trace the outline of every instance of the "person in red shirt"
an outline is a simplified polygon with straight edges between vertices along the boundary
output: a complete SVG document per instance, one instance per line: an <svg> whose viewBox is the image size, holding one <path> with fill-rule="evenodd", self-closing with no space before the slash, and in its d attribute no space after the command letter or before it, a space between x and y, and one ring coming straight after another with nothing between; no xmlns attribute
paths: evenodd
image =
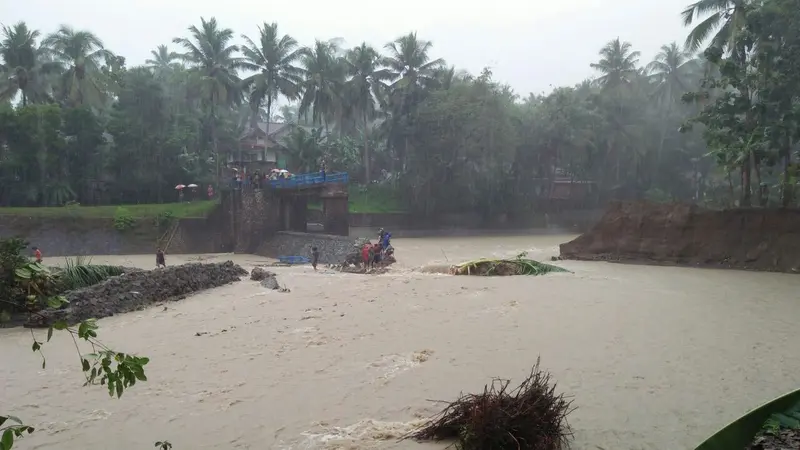
<svg viewBox="0 0 800 450"><path fill-rule="evenodd" d="M34 252L34 256L36 260L37 263L41 263L42 261L42 254L41 250L37 247L33 247Z"/></svg>
<svg viewBox="0 0 800 450"><path fill-rule="evenodd" d="M364 264L364 269L368 268L371 262L371 258L370 251L372 247L370 243L368 242L362 246L362 250L361 252L362 256L362 260Z"/></svg>
<svg viewBox="0 0 800 450"><path fill-rule="evenodd" d="M213 187L209 184L207 188L207 191L208 199L211 200L213 199L214 193Z"/></svg>

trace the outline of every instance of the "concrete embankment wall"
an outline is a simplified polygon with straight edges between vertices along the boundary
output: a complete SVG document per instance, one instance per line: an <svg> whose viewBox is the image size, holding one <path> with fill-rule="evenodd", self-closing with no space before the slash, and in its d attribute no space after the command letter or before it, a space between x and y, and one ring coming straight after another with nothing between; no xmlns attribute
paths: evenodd
<svg viewBox="0 0 800 450"><path fill-rule="evenodd" d="M321 263L341 263L347 254L355 250L354 244L355 238L342 236L284 231L279 231L272 238L263 242L254 253L263 256L274 258L281 256L305 256L310 258L312 247L316 246L319 250Z"/></svg>
<svg viewBox="0 0 800 450"><path fill-rule="evenodd" d="M63 218L4 216L0 218L0 237L19 237L28 241L30 245L40 247L46 257L90 255L153 254L159 245L164 246L169 239L168 253L176 254L197 253L214 253L232 251L232 249L215 223L206 219L182 219L178 222L173 234L171 225L156 226L152 220L140 220L131 228L121 231L114 228L112 219L73 218Z"/></svg>
<svg viewBox="0 0 800 450"><path fill-rule="evenodd" d="M570 242L560 245L561 256L567 259L600 260L639 263L670 264L787 272L796 272L800 267L800 210L743 209L716 211L685 204L660 204L645 202L625 202L611 205L601 219L592 229Z"/></svg>

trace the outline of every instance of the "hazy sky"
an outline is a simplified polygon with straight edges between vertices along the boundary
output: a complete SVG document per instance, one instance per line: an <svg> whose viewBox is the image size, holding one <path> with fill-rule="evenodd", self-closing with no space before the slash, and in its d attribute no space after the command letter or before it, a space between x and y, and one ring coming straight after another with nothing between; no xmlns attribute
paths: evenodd
<svg viewBox="0 0 800 450"><path fill-rule="evenodd" d="M178 50L171 42L172 37L185 36L188 25L199 23L199 17L215 16L222 25L234 29L237 35L245 34L256 40L258 24L277 21L281 33L289 33L304 45L311 45L315 38L343 37L349 47L365 41L378 47L410 31L417 31L419 37L433 42L433 56L445 58L447 62L476 74L485 66L491 66L496 79L511 84L519 94L548 91L554 86L576 83L594 74L588 63L597 60L597 53L604 43L616 37L629 41L642 53L642 62L649 62L661 45L675 40L682 44L687 32L678 15L690 0L582 0L550 1L498 0L478 2L451 0L358 1L354 0L323 1L205 0L67 0L0 0L0 21L7 25L21 20L47 34L63 23L95 32L110 50L126 57L128 65L141 64L158 44L169 44L172 50Z"/></svg>

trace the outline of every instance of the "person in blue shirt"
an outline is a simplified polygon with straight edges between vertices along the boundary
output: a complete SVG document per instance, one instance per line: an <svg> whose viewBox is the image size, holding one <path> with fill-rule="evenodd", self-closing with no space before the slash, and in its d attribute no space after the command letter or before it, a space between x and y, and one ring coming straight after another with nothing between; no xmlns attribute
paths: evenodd
<svg viewBox="0 0 800 450"><path fill-rule="evenodd" d="M386 232L381 229L382 234L381 237L381 256L385 258L391 249L390 241L391 237L391 233Z"/></svg>

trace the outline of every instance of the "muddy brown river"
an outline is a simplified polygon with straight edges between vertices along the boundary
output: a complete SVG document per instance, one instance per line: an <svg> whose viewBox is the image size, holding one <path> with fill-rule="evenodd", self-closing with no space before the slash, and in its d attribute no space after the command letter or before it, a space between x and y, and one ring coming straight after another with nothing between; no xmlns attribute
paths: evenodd
<svg viewBox="0 0 800 450"><path fill-rule="evenodd" d="M39 356L31 352L30 330L0 328L0 412L13 413L38 429L17 443L19 449L148 449L158 440L170 440L176 449L442 449L443 445L399 442L395 439L437 409L429 400L451 400L461 391L479 391L493 376L521 380L541 354L542 366L552 372L562 391L573 396L577 409L571 417L576 449L689 449L748 409L798 387L800 364L793 349L798 337L800 277L792 275L562 261L574 274L500 278L456 277L416 272L413 268L486 256L511 256L525 250L535 259L547 260L569 236L395 239L399 263L390 274L375 276L351 275L304 267L278 268L279 279L292 293L269 292L250 280L200 293L185 300L100 320L100 339L117 350L149 355L148 382L131 388L120 400L111 399L102 387L84 387L72 339L58 333L44 349L49 363L44 371ZM247 268L268 260L252 255L167 256L168 265L196 259L233 260ZM94 257L94 261L152 268L154 256Z"/></svg>

